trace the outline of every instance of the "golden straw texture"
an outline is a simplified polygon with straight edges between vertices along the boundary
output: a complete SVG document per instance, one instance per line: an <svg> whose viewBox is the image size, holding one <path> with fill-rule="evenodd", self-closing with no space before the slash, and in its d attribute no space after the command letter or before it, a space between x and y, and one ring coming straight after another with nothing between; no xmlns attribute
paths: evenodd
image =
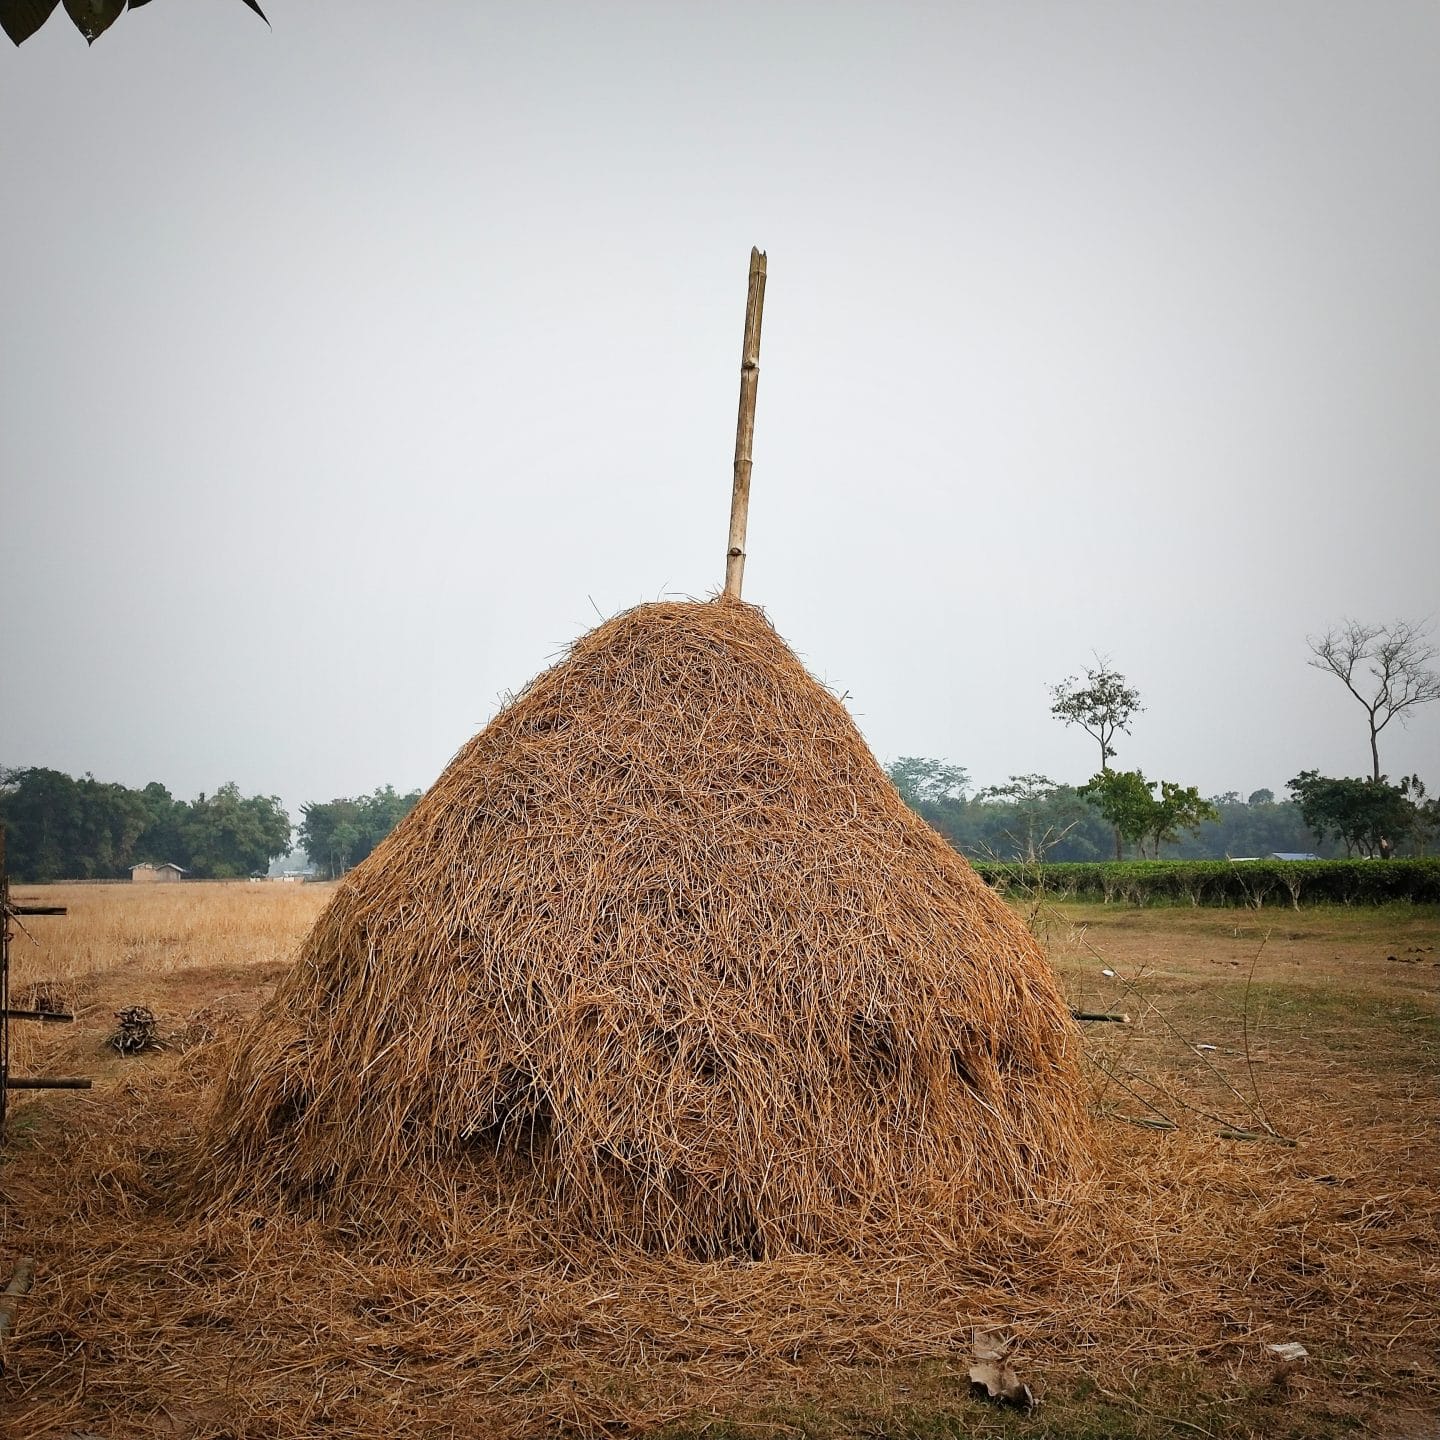
<svg viewBox="0 0 1440 1440"><path fill-rule="evenodd" d="M721 600L641 606L596 628L470 741L393 835L340 885L275 997L237 1041L206 1125L196 1168L202 1193L218 1199L274 1193L352 1217L393 1212L420 1188L462 1180L536 1205L600 1238L706 1256L865 1246L903 1232L953 1238L1000 1208L1060 1194L1084 1166L1088 1139L1075 1029L1045 958L1020 921L900 799L841 705L811 677L755 606Z"/></svg>

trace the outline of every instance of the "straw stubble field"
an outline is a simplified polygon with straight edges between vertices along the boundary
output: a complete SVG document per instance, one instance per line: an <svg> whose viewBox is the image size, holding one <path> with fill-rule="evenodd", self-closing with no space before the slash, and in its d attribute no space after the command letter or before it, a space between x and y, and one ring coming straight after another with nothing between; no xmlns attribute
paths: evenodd
<svg viewBox="0 0 1440 1440"><path fill-rule="evenodd" d="M275 987L329 886L54 887L22 894L71 907L67 919L37 919L15 944L15 996L73 1004L75 1027L16 1027L15 1070L93 1074L94 1091L26 1096L15 1103L0 1173L0 1271L22 1253L37 1256L37 1278L6 1351L0 1424L6 1436L393 1437L668 1434L673 1435L1433 1435L1440 1398L1440 1186L1437 914L1432 910L1223 911L1022 906L1077 1007L1131 1012L1134 1025L1090 1027L1087 1072L1098 1121L1095 1174L1061 1205L977 1236L964 1254L934 1247L864 1259L835 1254L691 1262L608 1246L555 1248L518 1202L475 1215L474 1200L437 1182L414 1212L366 1230L257 1204L204 1215L183 1203L184 1156L227 1043ZM1042 1400L1032 1416L999 1411L968 1396L971 1328L979 1324L1014 1339L1013 1364ZM153 1007L170 1046L125 1060L104 1047L118 1008ZM1265 1347L1298 1340L1310 1357L1286 1366ZM1220 1138L1222 1127L1277 1134L1295 1143Z"/></svg>

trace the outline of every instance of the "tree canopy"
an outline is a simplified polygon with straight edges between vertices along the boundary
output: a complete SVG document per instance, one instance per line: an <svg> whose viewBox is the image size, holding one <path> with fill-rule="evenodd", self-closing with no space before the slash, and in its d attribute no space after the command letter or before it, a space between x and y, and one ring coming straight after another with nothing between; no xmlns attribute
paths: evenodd
<svg viewBox="0 0 1440 1440"><path fill-rule="evenodd" d="M1109 760L1117 754L1111 743L1116 733L1128 733L1132 716L1143 711L1138 691L1129 685L1124 675L1112 668L1107 657L1097 656L1096 665L1085 670L1084 677L1071 676L1049 689L1052 697L1051 713L1067 725L1078 725L1100 745L1102 770L1109 770Z"/></svg>
<svg viewBox="0 0 1440 1440"><path fill-rule="evenodd" d="M302 805L302 818L298 831L299 842L318 872L330 878L338 876L368 856L419 800L421 791L398 794L391 785L376 789L371 795L356 798L338 797L328 802Z"/></svg>
<svg viewBox="0 0 1440 1440"><path fill-rule="evenodd" d="M290 820L277 796L243 796L233 781L191 802L176 801L158 781L137 790L83 776L78 780L50 768L0 769L0 818L7 830L7 864L16 878L33 881L121 878L137 863L174 863L201 878L238 878L265 870L272 859L288 851L291 833Z"/></svg>
<svg viewBox="0 0 1440 1440"><path fill-rule="evenodd" d="M1142 854L1145 841L1151 841L1153 858L1158 858L1162 844L1176 840L1183 833L1196 831L1206 821L1218 820L1220 816L1215 805L1201 797L1195 787L1183 787L1172 781L1150 781L1138 771L1100 771L1079 792L1092 802L1125 840L1133 843ZM1153 793L1158 782L1160 794Z"/></svg>
<svg viewBox="0 0 1440 1440"><path fill-rule="evenodd" d="M1426 800L1424 785L1414 775L1397 787L1383 778L1331 778L1312 770L1303 771L1287 784L1309 828L1320 838L1332 837L1344 845L1347 855L1387 858L1397 849L1412 844L1421 850L1435 830L1438 818L1435 802Z"/></svg>

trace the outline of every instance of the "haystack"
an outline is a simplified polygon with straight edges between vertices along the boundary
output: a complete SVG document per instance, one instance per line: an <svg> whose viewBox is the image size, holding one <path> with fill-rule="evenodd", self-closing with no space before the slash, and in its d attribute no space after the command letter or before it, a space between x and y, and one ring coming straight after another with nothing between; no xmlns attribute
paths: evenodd
<svg viewBox="0 0 1440 1440"><path fill-rule="evenodd" d="M532 1195L602 1238L704 1255L863 1245L883 1232L955 1236L1004 1207L1059 1192L1083 1162L1086 1132L1075 1028L1044 957L1022 923L951 848L905 806L837 700L815 681L754 606L726 600L641 606L596 628L471 740L391 837L342 882L275 997L238 1042L205 1132L210 1183L331 1204L362 1194L368 1206L403 1204L408 1185L465 1178Z"/></svg>

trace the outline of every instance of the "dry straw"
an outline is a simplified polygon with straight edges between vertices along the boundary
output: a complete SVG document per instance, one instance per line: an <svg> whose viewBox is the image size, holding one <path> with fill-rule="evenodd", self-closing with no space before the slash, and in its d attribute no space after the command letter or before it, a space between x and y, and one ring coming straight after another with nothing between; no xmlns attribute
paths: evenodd
<svg viewBox="0 0 1440 1440"><path fill-rule="evenodd" d="M438 1184L535 1199L551 1220L602 1240L709 1256L820 1248L860 1249L897 1232L953 1238L1000 1209L1062 1192L1084 1167L1089 1135L1075 1029L1045 958L1020 921L900 799L840 704L810 676L756 607L724 600L642 606L599 626L470 741L391 838L341 884L275 998L237 1043L202 1137L203 1192L226 1201L282 1193L332 1214L390 1216Z"/></svg>

